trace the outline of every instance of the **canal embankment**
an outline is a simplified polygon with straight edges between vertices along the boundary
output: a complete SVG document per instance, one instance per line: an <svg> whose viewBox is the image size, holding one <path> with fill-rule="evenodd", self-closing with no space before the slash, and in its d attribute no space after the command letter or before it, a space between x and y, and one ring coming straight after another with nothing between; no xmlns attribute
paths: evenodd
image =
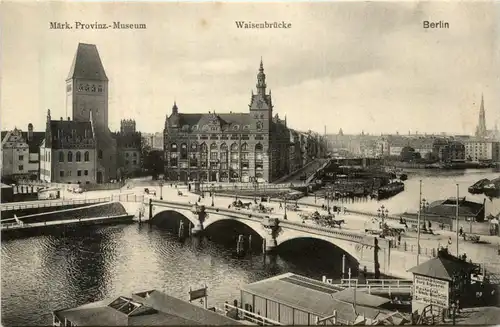
<svg viewBox="0 0 500 327"><path fill-rule="evenodd" d="M54 210L46 212L17 217L18 220L25 224L53 221L57 221L77 219L82 219L98 217L129 215L121 203L117 202L113 202L111 203L103 203L91 205L88 205L84 207L59 210ZM2 224L16 222L16 218L10 218L8 219L2 219Z"/></svg>
<svg viewBox="0 0 500 327"><path fill-rule="evenodd" d="M73 201L61 201L60 204L57 202L51 202L41 201L31 202L28 204L18 203L18 205L8 206L2 208L1 213L1 221L14 218L14 215L19 216L17 217L51 212L72 209L80 208L88 206L92 204L109 202L109 198L107 199L102 199L102 201L96 200L83 201L79 202Z"/></svg>

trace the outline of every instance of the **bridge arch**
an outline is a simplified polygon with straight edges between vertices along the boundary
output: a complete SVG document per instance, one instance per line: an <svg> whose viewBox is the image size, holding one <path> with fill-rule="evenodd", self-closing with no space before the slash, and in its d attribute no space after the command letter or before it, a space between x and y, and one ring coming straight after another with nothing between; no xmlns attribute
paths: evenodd
<svg viewBox="0 0 500 327"><path fill-rule="evenodd" d="M358 263L361 262L361 257L357 250L356 244L350 242L316 234L311 234L293 231L283 233L283 234L278 237L278 247L283 244L294 240L301 239L314 239L324 241L331 244L345 252L357 261Z"/></svg>
<svg viewBox="0 0 500 327"><path fill-rule="evenodd" d="M211 213L209 217L206 221L204 225L204 229L206 230L212 227L212 229L216 225L225 221L231 221L236 222L240 224L242 224L248 227L252 230L262 238L265 239L267 234L261 224L254 221L236 218L222 217L219 219L211 219L212 214ZM221 215L216 215L219 216Z"/></svg>
<svg viewBox="0 0 500 327"><path fill-rule="evenodd" d="M265 238L267 234L265 230L262 226L260 222L250 219L229 216L224 213L219 213L209 212L203 224L204 229L208 228L220 221L235 221L244 225L245 225L251 229L262 238ZM160 224L165 219L170 219L167 214L179 215L188 220L195 226L199 224L198 218L188 209L174 208L176 209L164 207L153 206L153 216L150 221L155 224Z"/></svg>
<svg viewBox="0 0 500 327"><path fill-rule="evenodd" d="M151 219L151 223L156 224L161 224L162 221L168 219L168 220L172 219L168 216L171 215L176 215L180 216L185 219L189 220L193 225L195 225L199 223L197 219L194 217L192 213L188 212L181 211L181 210L166 209L157 212L153 212L153 216Z"/></svg>

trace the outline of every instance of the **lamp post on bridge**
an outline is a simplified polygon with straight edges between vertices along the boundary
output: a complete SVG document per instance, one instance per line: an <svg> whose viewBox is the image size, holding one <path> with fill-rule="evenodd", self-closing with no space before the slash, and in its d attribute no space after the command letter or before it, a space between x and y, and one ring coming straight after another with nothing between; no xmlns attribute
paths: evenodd
<svg viewBox="0 0 500 327"><path fill-rule="evenodd" d="M213 208L214 204L214 187L212 184L211 189L212 201L211 205Z"/></svg>
<svg viewBox="0 0 500 327"><path fill-rule="evenodd" d="M163 186L164 184L163 180L160 180L159 184L160 188L160 200L163 200L162 193Z"/></svg>
<svg viewBox="0 0 500 327"><path fill-rule="evenodd" d="M284 220L287 220L287 198L285 194L284 199Z"/></svg>

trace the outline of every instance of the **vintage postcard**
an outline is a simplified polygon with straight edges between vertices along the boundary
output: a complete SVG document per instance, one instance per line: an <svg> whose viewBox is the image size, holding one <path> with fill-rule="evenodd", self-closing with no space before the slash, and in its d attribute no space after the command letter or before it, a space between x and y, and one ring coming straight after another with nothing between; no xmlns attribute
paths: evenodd
<svg viewBox="0 0 500 327"><path fill-rule="evenodd" d="M1 325L8 326L291 325L349 325L500 324L500 2L496 1L202 2L86 2L4 1L0 4L1 112Z"/></svg>

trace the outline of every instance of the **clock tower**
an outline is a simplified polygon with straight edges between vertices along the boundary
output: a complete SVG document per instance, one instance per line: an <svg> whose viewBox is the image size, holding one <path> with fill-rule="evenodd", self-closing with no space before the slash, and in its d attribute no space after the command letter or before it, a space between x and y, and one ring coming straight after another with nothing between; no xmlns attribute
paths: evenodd
<svg viewBox="0 0 500 327"><path fill-rule="evenodd" d="M108 80L96 46L92 44L87 44L79 43L69 74L66 81L66 108L67 114L72 113L73 120L78 121L89 121L91 116L90 112L92 112L92 118L97 126L105 130L108 130Z"/></svg>
<svg viewBox="0 0 500 327"><path fill-rule="evenodd" d="M272 120L272 115L273 107L272 103L271 92L268 94L266 94L266 76L264 70L262 59L261 58L260 64L259 71L257 75L257 82L256 86L257 90L257 95L252 92L251 97L251 101L249 105L250 113L253 123L252 129L258 132L269 132L270 128L270 123Z"/></svg>

